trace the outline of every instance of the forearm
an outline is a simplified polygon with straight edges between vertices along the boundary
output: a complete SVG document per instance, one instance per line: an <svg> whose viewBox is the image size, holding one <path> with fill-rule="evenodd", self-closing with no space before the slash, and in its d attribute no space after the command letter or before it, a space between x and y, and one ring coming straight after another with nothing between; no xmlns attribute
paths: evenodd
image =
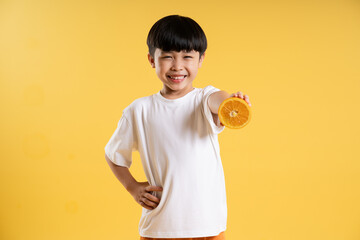
<svg viewBox="0 0 360 240"><path fill-rule="evenodd" d="M128 168L126 167L119 166L115 164L108 158L106 154L105 155L106 160L115 176L120 181L127 191L131 193L131 192L133 188L137 182L133 176L131 174Z"/></svg>
<svg viewBox="0 0 360 240"><path fill-rule="evenodd" d="M210 109L213 114L218 114L218 110L222 102L226 99L230 97L230 94L224 91L218 91L212 94L211 94L208 100L208 104Z"/></svg>

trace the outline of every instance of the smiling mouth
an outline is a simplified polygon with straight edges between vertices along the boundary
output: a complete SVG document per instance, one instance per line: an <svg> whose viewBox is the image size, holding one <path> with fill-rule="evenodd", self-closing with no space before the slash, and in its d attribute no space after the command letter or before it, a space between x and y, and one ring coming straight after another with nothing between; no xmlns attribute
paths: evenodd
<svg viewBox="0 0 360 240"><path fill-rule="evenodd" d="M186 78L187 76L188 75L184 75L174 76L168 75L169 78L173 80L182 80Z"/></svg>

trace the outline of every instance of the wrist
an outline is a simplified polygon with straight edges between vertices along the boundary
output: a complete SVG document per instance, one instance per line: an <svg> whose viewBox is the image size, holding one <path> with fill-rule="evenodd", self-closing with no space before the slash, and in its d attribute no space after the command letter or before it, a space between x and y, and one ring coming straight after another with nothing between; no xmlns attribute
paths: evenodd
<svg viewBox="0 0 360 240"><path fill-rule="evenodd" d="M130 183L125 187L128 192L133 195L133 194L135 191L136 187L138 183L135 179L134 181Z"/></svg>

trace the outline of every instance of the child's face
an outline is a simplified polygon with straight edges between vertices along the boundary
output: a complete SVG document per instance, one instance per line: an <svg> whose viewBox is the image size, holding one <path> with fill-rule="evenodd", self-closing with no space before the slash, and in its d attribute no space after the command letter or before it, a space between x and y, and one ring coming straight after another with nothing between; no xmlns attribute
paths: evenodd
<svg viewBox="0 0 360 240"><path fill-rule="evenodd" d="M200 68L204 58L204 53L199 60L199 52L197 51L186 52L184 51L179 52L173 51L169 52L165 52L158 48L156 48L153 59L148 53L148 58L150 63L153 68L156 68L156 73L158 77L163 83L165 88L171 91L180 91L192 88L192 82L196 76L198 72L198 68Z"/></svg>

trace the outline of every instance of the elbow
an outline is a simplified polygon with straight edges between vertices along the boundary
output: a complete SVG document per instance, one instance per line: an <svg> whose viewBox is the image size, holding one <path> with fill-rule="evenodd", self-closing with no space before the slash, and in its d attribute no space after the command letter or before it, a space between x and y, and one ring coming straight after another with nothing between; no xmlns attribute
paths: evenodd
<svg viewBox="0 0 360 240"><path fill-rule="evenodd" d="M111 161L105 152L105 158L107 162L111 162Z"/></svg>

